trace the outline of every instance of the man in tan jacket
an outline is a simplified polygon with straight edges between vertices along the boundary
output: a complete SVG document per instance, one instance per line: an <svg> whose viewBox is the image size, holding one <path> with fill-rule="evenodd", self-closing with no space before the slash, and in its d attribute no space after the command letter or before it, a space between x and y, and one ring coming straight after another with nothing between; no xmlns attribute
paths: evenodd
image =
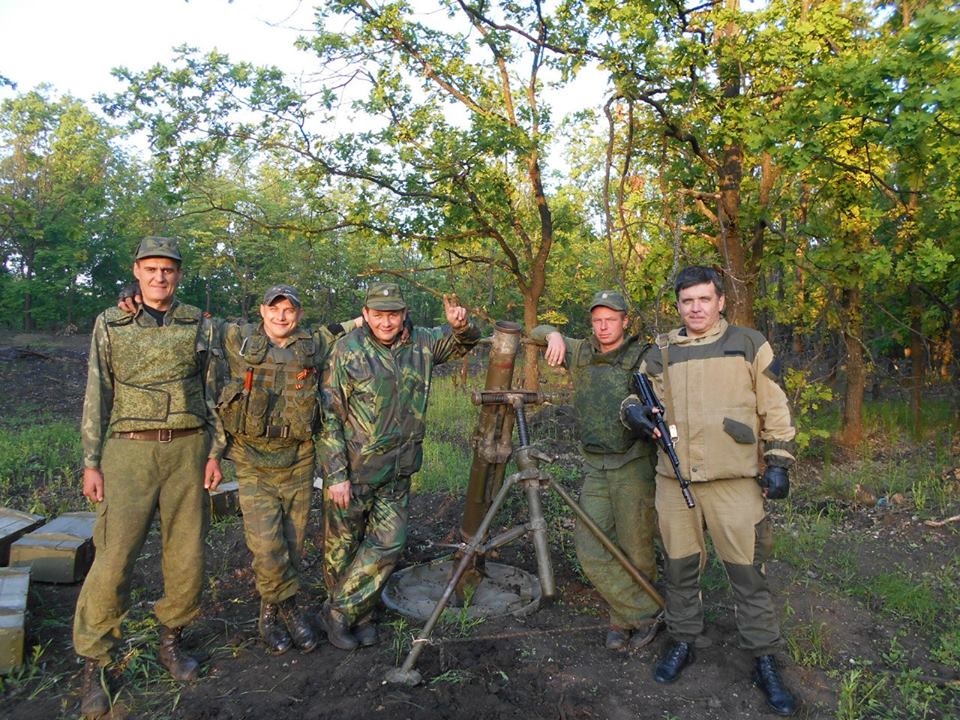
<svg viewBox="0 0 960 720"><path fill-rule="evenodd" d="M656 506L665 553L666 619L672 642L654 670L655 681L671 684L693 660L695 642L704 629L699 577L706 561L705 527L710 536L734 589L740 646L755 657L753 680L764 693L773 712L791 716L797 709L796 700L783 683L773 652L781 646L780 630L763 566L772 546L772 535L763 500L787 497L795 431L785 394L779 384L779 365L767 340L756 330L729 325L721 315L725 301L720 275L711 268L695 266L680 271L674 284L683 327L659 338L640 364L665 408L666 422L671 427L683 477L690 481L696 507L687 508L670 461L662 451L658 456ZM652 435L651 410L633 395L622 405L621 416L625 425L638 432ZM760 455L765 468L760 474Z"/></svg>

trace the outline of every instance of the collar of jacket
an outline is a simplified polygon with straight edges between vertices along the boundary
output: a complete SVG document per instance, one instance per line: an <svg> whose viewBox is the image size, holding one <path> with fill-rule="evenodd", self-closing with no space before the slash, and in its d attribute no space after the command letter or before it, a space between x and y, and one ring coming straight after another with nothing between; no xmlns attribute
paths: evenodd
<svg viewBox="0 0 960 720"><path fill-rule="evenodd" d="M178 315L177 310L181 304L175 296L164 316L165 317L164 324L166 324L166 318L174 318ZM143 315L148 313L145 309L145 304L140 304L132 315L133 319L139 322Z"/></svg>
<svg viewBox="0 0 960 720"><path fill-rule="evenodd" d="M669 334L669 342L674 345L699 344L708 344L717 341L727 330L729 325L726 319L721 317L718 323L704 335L696 337L688 337L683 328L672 330Z"/></svg>

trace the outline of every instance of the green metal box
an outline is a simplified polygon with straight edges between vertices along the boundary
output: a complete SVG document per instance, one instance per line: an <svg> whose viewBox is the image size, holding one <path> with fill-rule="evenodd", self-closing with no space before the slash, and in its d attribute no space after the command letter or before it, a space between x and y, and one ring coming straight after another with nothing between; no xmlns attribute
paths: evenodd
<svg viewBox="0 0 960 720"><path fill-rule="evenodd" d="M35 582L60 583L74 583L83 579L93 562L94 548L92 538L96 512L72 512L64 514L13 543L10 550L10 566L31 566L31 579Z"/></svg>
<svg viewBox="0 0 960 720"><path fill-rule="evenodd" d="M7 565L9 561L10 546L23 535L35 529L44 523L44 518L41 516L6 508L0 508L0 565Z"/></svg>
<svg viewBox="0 0 960 720"><path fill-rule="evenodd" d="M30 577L30 568L0 568L0 674L6 674L20 666L23 661L25 634L25 619Z"/></svg>
<svg viewBox="0 0 960 720"><path fill-rule="evenodd" d="M211 517L215 519L230 516L234 516L240 514L239 490L239 485L237 481L221 482L217 488L209 493L210 501Z"/></svg>

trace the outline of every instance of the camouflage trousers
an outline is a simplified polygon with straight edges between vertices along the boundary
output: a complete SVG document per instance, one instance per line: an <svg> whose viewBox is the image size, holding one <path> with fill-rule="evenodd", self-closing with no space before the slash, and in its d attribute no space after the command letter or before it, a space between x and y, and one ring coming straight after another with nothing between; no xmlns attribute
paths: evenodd
<svg viewBox="0 0 960 720"><path fill-rule="evenodd" d="M620 547L633 564L653 581L656 577L654 535L656 527L654 470L649 457L639 457L616 469L600 469L585 463L585 478L580 497L580 505L614 543ZM578 559L585 574L608 604L610 624L628 629L640 627L647 619L659 613L659 606L631 577L585 526L578 522L575 532L575 545Z"/></svg>
<svg viewBox="0 0 960 720"><path fill-rule="evenodd" d="M236 468L246 544L253 555L252 565L258 591L263 603L278 603L296 594L300 588L300 568L311 501L314 466L313 451L300 453L297 461L289 467L282 468L257 466L245 452L235 447L229 452Z"/></svg>
<svg viewBox="0 0 960 720"><path fill-rule="evenodd" d="M101 464L104 481L104 500L96 506L97 517L94 529L95 559L78 597L73 628L73 641L77 655L109 662L110 652L121 637L120 626L129 608L133 569L155 515L159 510L164 595L153 607L159 622L169 627L181 627L191 622L198 612L204 573L204 537L209 521L209 497L203 486L203 473L209 446L208 434L201 432L165 442L108 438L105 444Z"/></svg>
<svg viewBox="0 0 960 720"><path fill-rule="evenodd" d="M691 487L696 503L695 509L687 508L675 478L658 475L656 499L660 529L666 556L664 572L666 581L666 618L668 630L677 641L692 642L703 630L703 609L700 588L700 575L708 557L704 529L709 533L714 547L724 565L734 593L735 614L741 647L756 656L771 654L781 646L780 629L763 566L772 548L772 530L764 508L762 492L754 478L731 479L692 483Z"/></svg>
<svg viewBox="0 0 960 720"><path fill-rule="evenodd" d="M384 587L399 559L406 542L410 483L410 476L399 476L375 488L365 484L353 485L349 507L343 510L327 500L324 504L324 577L331 607L343 615L351 624L368 615L375 608Z"/></svg>

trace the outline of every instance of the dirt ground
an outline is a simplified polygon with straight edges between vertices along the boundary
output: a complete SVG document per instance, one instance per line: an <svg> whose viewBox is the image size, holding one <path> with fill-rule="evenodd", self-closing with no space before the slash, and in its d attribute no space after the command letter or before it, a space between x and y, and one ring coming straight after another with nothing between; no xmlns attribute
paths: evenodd
<svg viewBox="0 0 960 720"><path fill-rule="evenodd" d="M201 679L183 686L166 679L155 660L156 627L148 610L161 593L158 538L154 529L136 570L134 601L117 671L121 688L111 717L207 719L266 718L273 720L378 717L397 719L582 719L673 718L715 720L770 717L759 691L750 684L750 659L738 649L731 596L722 579L706 583L707 635L694 663L674 686L657 685L651 677L652 665L668 640L663 632L647 649L615 654L602 648L606 624L602 601L576 571L568 534L552 533L558 596L527 617L487 620L460 636L452 626L443 629L421 655L418 667L426 682L415 688L387 684L383 676L403 658L409 634L398 629L400 616L383 611L380 645L347 653L323 643L311 654L267 655L257 643L255 617L258 605L239 518L218 522L208 537L209 584L200 618L185 634L186 647L205 662ZM867 664L883 672L894 635L920 674L960 686L957 672L934 661L926 649L930 639L891 620L879 604L851 599L812 572L773 560L767 570L785 628L825 625L826 668L785 663L784 677L802 700L801 718L836 718L841 676L856 664ZM0 715L11 720L77 717L79 672L70 643L70 624L79 586L34 585L30 590L27 648L43 648L34 675L6 685ZM77 418L83 390L85 344L80 339L69 352L0 348L0 383L19 394L0 393L0 419L35 412ZM931 529L918 524L908 510L868 511L842 507L844 535L835 540L871 538L872 543L856 543L861 563L883 567L933 568L957 554L960 536L954 527ZM450 539L460 520L461 498L426 494L412 499L410 540L403 564L422 563L450 550L436 545ZM314 609L324 600L319 562L321 538L317 501L309 531L305 597ZM498 561L537 571L531 546L521 541L504 549ZM955 692L950 703L932 709L926 717L960 717L960 703ZM774 504L772 515L782 532L783 516Z"/></svg>

